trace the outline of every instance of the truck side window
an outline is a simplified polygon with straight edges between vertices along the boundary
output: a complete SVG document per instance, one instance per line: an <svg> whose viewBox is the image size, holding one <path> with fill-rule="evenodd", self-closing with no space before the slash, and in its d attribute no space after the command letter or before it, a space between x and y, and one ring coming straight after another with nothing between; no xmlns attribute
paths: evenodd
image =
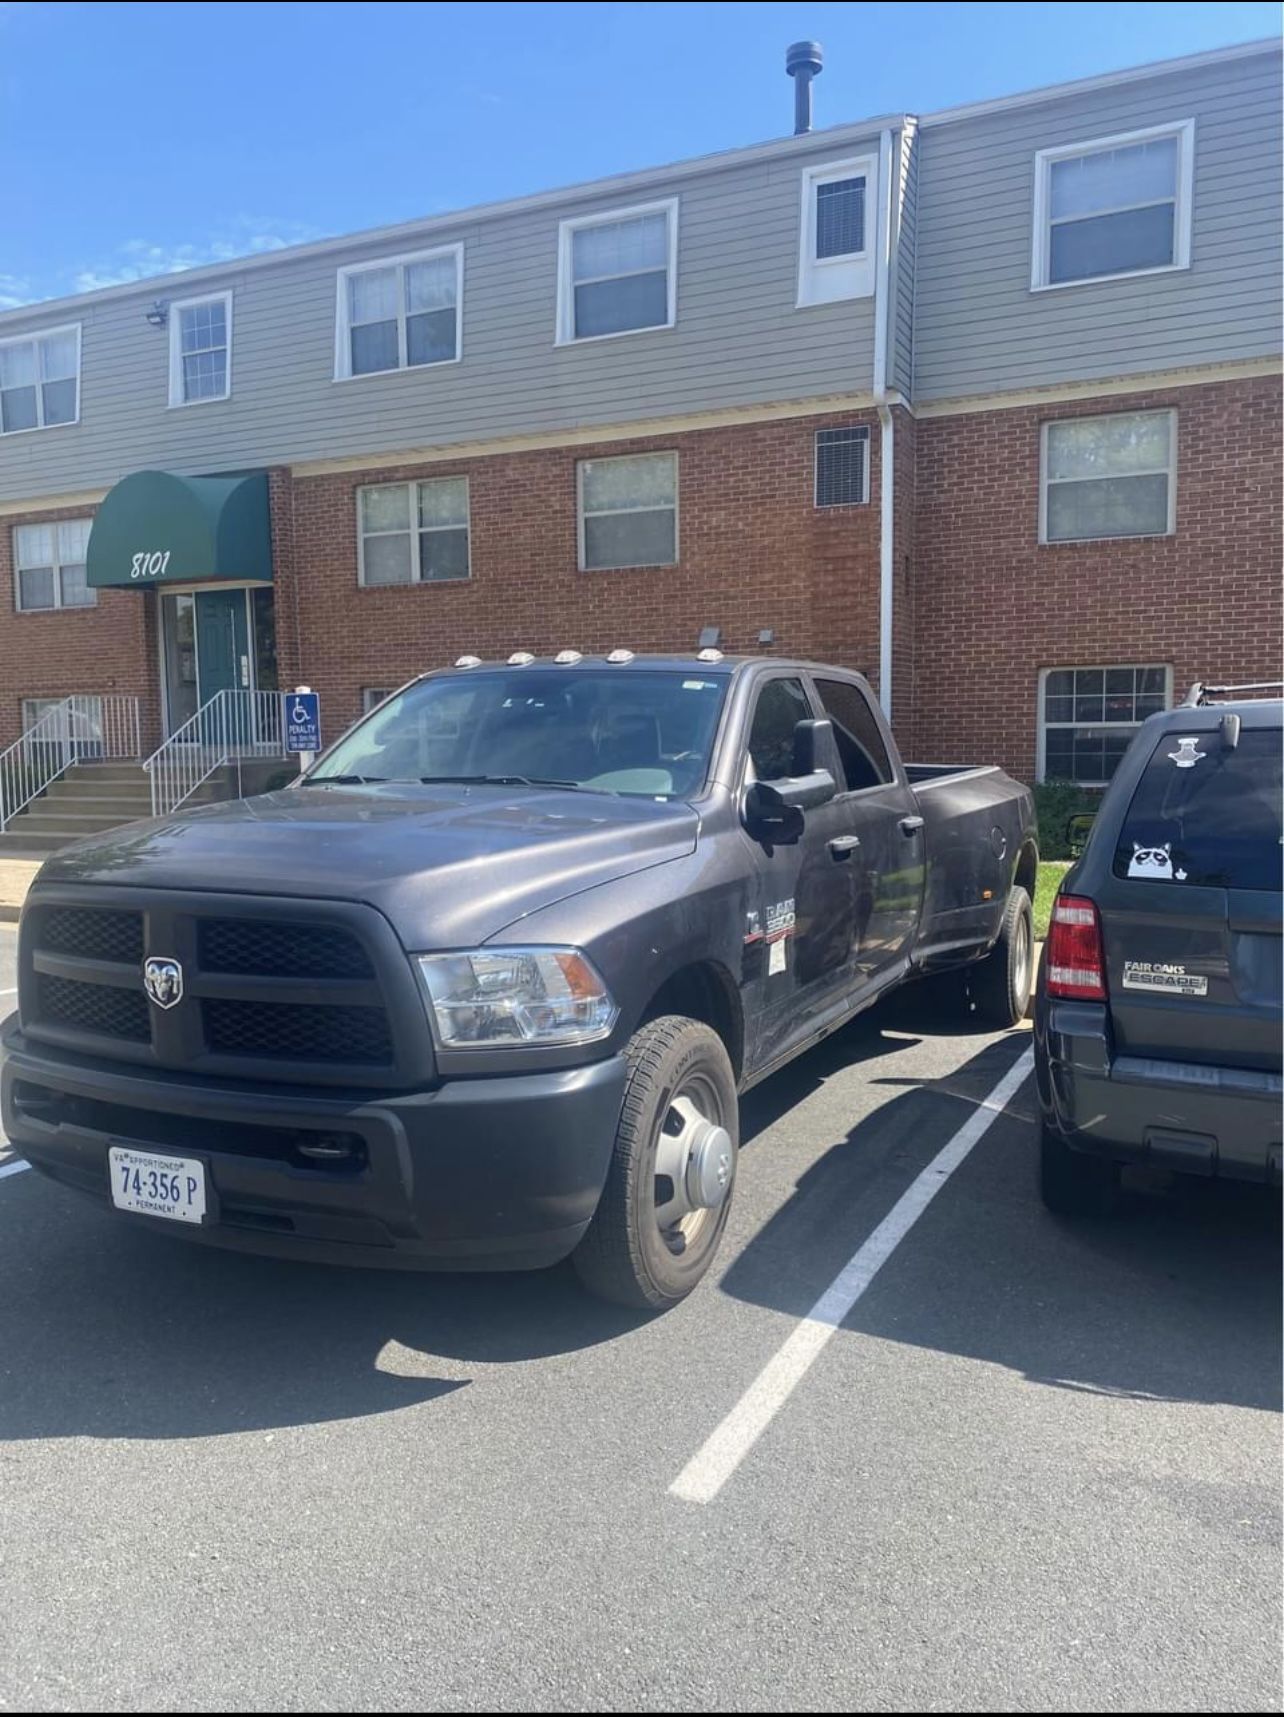
<svg viewBox="0 0 1284 1717"><path fill-rule="evenodd" d="M832 722L848 791L855 791L892 782L894 778L885 744L868 701L859 687L851 683L817 678L815 684L825 710Z"/></svg>
<svg viewBox="0 0 1284 1717"><path fill-rule="evenodd" d="M790 776L793 772L795 727L799 721L810 719L812 712L801 681L793 678L770 680L759 693L748 742L748 748L757 781L771 781Z"/></svg>

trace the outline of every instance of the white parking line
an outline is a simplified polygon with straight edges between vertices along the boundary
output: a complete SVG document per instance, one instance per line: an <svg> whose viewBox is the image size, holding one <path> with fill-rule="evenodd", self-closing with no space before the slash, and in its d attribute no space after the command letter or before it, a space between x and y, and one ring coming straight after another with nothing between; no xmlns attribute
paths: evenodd
<svg viewBox="0 0 1284 1717"><path fill-rule="evenodd" d="M943 1186L1006 1107L1032 1069L1032 1052L1027 1049L932 1161L918 1175L885 1218L860 1247L711 1436L669 1487L671 1495L702 1505L713 1500L771 1422L879 1271Z"/></svg>
<svg viewBox="0 0 1284 1717"><path fill-rule="evenodd" d="M11 1176L29 1169L31 1165L25 1161L13 1161L0 1166L0 1178Z"/></svg>
<svg viewBox="0 0 1284 1717"><path fill-rule="evenodd" d="M17 994L17 987L10 987L8 988L0 989L0 996Z"/></svg>

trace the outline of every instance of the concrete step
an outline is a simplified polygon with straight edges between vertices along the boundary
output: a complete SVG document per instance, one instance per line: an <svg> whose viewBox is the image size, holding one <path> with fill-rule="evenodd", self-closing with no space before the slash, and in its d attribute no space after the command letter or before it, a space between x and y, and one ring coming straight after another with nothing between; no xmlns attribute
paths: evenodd
<svg viewBox="0 0 1284 1717"><path fill-rule="evenodd" d="M120 762L97 762L76 764L67 773L66 779L82 779L91 777L101 783L111 782L132 784L140 782L145 784L150 778L140 762Z"/></svg>
<svg viewBox="0 0 1284 1717"><path fill-rule="evenodd" d="M124 826L139 819L122 817L115 814L101 814L64 811L48 811L32 808L11 824L10 829L26 838L43 838L50 835L77 838L81 835L99 833Z"/></svg>
<svg viewBox="0 0 1284 1717"><path fill-rule="evenodd" d="M0 834L0 861L7 859L41 859L69 844L78 837L72 835L33 837L12 833L12 827Z"/></svg>

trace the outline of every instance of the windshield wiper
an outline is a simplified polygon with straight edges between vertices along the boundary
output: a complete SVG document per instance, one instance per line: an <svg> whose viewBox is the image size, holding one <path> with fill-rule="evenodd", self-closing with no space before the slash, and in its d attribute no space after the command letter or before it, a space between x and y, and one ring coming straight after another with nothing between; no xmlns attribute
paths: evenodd
<svg viewBox="0 0 1284 1717"><path fill-rule="evenodd" d="M550 778L536 778L515 774L460 774L423 776L419 778L422 784L453 784L540 787L552 787L573 791L595 791L573 781Z"/></svg>
<svg viewBox="0 0 1284 1717"><path fill-rule="evenodd" d="M330 775L323 777L306 777L300 784L306 786L344 784L358 784L362 785L383 783L391 778L368 776L354 773Z"/></svg>

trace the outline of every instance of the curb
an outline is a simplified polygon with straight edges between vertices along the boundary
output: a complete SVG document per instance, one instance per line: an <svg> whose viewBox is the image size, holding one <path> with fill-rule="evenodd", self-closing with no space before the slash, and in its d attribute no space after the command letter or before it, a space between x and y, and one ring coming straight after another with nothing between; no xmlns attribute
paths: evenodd
<svg viewBox="0 0 1284 1717"><path fill-rule="evenodd" d="M17 923L21 913L21 906L4 903L0 903L0 923L7 922Z"/></svg>

